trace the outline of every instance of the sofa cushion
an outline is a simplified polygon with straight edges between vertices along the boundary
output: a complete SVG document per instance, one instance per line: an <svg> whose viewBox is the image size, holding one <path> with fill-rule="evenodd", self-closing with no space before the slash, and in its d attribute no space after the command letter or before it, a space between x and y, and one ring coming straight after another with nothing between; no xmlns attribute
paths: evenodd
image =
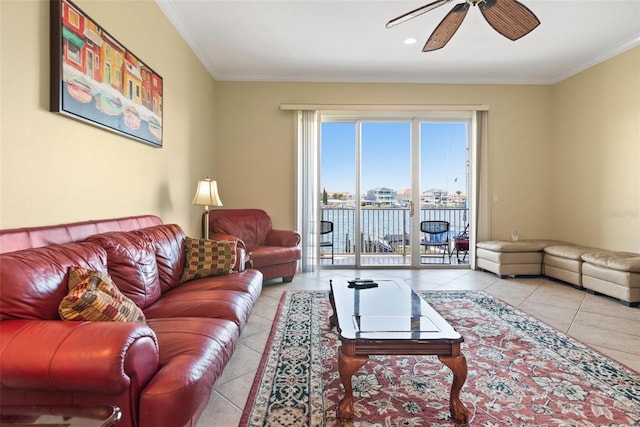
<svg viewBox="0 0 640 427"><path fill-rule="evenodd" d="M139 410L140 410L139 426L194 426L193 415L199 413L208 402L214 383L221 375L225 366L231 357L239 337L239 330L236 324L227 320L207 318L186 317L182 318L149 319L148 324L156 333L160 351L160 369L140 396ZM219 420L219 425L225 425L224 420Z"/></svg>
<svg viewBox="0 0 640 427"><path fill-rule="evenodd" d="M162 293L180 285L180 281L184 266L184 248L185 234L181 227L175 224L164 224L158 226L150 227L132 232L143 237L153 246L155 252L161 289Z"/></svg>
<svg viewBox="0 0 640 427"><path fill-rule="evenodd" d="M161 292L155 250L151 242L140 235L129 232L110 232L89 237L87 240L96 242L105 248L107 252L107 259L108 271L114 283L122 293L135 302L140 308L144 308L152 304L160 298Z"/></svg>
<svg viewBox="0 0 640 427"><path fill-rule="evenodd" d="M185 257L184 268L181 279L182 283L195 279L211 276L216 276L229 274L236 262L236 241L215 241L203 239L198 239L187 237L184 244L185 250Z"/></svg>
<svg viewBox="0 0 640 427"><path fill-rule="evenodd" d="M67 281L69 267L76 265L98 271L107 272L106 264L107 260L105 249L94 243L83 242L56 245L7 253L0 255L0 282L2 298L0 298L0 319L59 320L58 307L60 302L68 292Z"/></svg>
<svg viewBox="0 0 640 427"><path fill-rule="evenodd" d="M640 254L636 253L600 250L583 254L582 257L583 261L599 266L616 270L636 273L640 272Z"/></svg>
<svg viewBox="0 0 640 427"><path fill-rule="evenodd" d="M493 251L482 248L478 248L477 253L477 257L480 259L488 260L494 263L501 264L542 264L543 253L538 251L517 252Z"/></svg>
<svg viewBox="0 0 640 427"><path fill-rule="evenodd" d="M225 319L235 322L242 331L251 313L254 303L254 299L250 294L243 291L220 289L213 292L209 289L193 290L189 288L192 282L188 282L183 285L165 293L155 304L144 309L145 317L148 319L196 317ZM234 274L222 277L229 277L237 275ZM200 280L208 280L208 277Z"/></svg>
<svg viewBox="0 0 640 427"><path fill-rule="evenodd" d="M509 241L485 241L477 243L477 247L480 248L496 252L535 252L542 251L545 247L555 245L562 245L567 243L565 243L553 240L549 240L527 239L529 240Z"/></svg>
<svg viewBox="0 0 640 427"><path fill-rule="evenodd" d="M544 247L544 252L550 255L558 257L571 259L576 260L581 260L581 256L586 253L597 250L594 248L576 245L555 245L551 246Z"/></svg>
<svg viewBox="0 0 640 427"><path fill-rule="evenodd" d="M77 267L70 267L68 282L69 293L64 297L59 306L60 317L64 320L87 321L117 321L145 323L144 313L128 298L119 291L108 275L100 272Z"/></svg>
<svg viewBox="0 0 640 427"><path fill-rule="evenodd" d="M255 303L260 295L262 289L263 275L258 269L248 269L242 272L221 276L211 276L200 279L195 279L186 283L178 288L171 290L170 294L175 294L186 293L194 291L236 291L244 293L250 296L251 300ZM217 317L213 315L210 317Z"/></svg>

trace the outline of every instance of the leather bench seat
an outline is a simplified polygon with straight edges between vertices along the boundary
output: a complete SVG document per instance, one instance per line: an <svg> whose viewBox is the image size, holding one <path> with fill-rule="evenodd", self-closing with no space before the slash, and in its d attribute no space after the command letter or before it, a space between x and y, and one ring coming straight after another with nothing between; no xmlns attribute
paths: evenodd
<svg viewBox="0 0 640 427"><path fill-rule="evenodd" d="M575 245L554 245L545 247L543 251L543 275L550 277L572 284L582 289L582 255L586 253L598 250L590 247Z"/></svg>
<svg viewBox="0 0 640 427"><path fill-rule="evenodd" d="M640 305L640 254L635 253L598 250L582 255L583 264L582 269L582 281L584 288L593 293L601 293L618 299L627 305L636 306Z"/></svg>
<svg viewBox="0 0 640 427"><path fill-rule="evenodd" d="M554 240L534 239L526 239L528 240L510 241L486 241L477 243L477 266L481 269L492 272L498 275L502 278L509 276L530 275L542 275L543 248L553 245L565 244Z"/></svg>
<svg viewBox="0 0 640 427"><path fill-rule="evenodd" d="M488 241L478 242L476 246L477 268L497 274L500 278L523 275L537 276L542 274L585 289L591 293L600 293L617 299L625 305L636 306L640 305L640 254L636 253L610 251L553 240L529 239L516 241Z"/></svg>

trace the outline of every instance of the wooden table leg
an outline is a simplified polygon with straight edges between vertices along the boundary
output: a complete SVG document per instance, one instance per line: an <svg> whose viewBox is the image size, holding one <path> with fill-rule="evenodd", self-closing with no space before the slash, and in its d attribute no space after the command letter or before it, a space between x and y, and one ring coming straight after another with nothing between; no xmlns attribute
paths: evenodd
<svg viewBox="0 0 640 427"><path fill-rule="evenodd" d="M459 395L467 376L467 365L465 356L461 353L456 356L438 356L441 362L453 371L453 381L450 396L450 410L452 418L458 423L463 424L468 421L468 410L460 400Z"/></svg>
<svg viewBox="0 0 640 427"><path fill-rule="evenodd" d="M338 355L339 371L340 375L345 391L345 396L339 403L337 411L337 419L350 420L353 418L353 400L352 377L353 373L368 362L368 356L351 356L343 353L343 347L341 347Z"/></svg>
<svg viewBox="0 0 640 427"><path fill-rule="evenodd" d="M329 323L331 328L336 327L338 322L337 321L337 314L335 306L335 302L334 298L333 293L332 283L330 283L330 287L329 298L332 311L332 313L329 318Z"/></svg>
<svg viewBox="0 0 640 427"><path fill-rule="evenodd" d="M331 309L333 312L329 318L329 326L333 328L334 328L339 325L338 324L338 313L336 310L336 302L334 298L333 300L333 280L329 280L329 302L331 305Z"/></svg>

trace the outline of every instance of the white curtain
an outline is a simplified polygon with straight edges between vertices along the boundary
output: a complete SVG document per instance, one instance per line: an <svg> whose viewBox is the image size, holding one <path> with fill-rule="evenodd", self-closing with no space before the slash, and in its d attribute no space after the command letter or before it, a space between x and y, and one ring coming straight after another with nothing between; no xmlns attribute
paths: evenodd
<svg viewBox="0 0 640 427"><path fill-rule="evenodd" d="M296 124L297 146L297 169L296 173L297 179L296 199L297 213L297 227L301 235L302 258L300 266L303 272L312 272L318 268L318 255L317 234L316 230L318 222L317 218L319 198L319 112L315 110L298 110Z"/></svg>
<svg viewBox="0 0 640 427"><path fill-rule="evenodd" d="M474 215L470 229L470 267L476 270L475 248L478 241L488 240L490 235L490 199L488 153L488 111L476 111L473 118L472 137L475 141L472 145L472 172L473 177L471 194L475 196L472 201Z"/></svg>

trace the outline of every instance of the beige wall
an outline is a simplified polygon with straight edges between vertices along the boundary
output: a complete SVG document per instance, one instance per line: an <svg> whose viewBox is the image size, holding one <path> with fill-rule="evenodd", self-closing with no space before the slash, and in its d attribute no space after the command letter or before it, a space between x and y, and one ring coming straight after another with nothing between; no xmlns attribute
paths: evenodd
<svg viewBox="0 0 640 427"><path fill-rule="evenodd" d="M157 214L167 222L180 223L191 236L199 232L199 218L202 208L191 205L197 180L216 173L213 163L215 142L215 83L161 11L154 1L101 1L75 0L81 9L164 78L164 147L159 149L48 111L49 99L49 1L1 0L0 117L0 228L7 228L144 214Z"/></svg>
<svg viewBox="0 0 640 427"><path fill-rule="evenodd" d="M550 237L614 249L640 251L639 227L640 193L640 47L630 51L554 86L258 83L246 82L214 82L153 1L118 0L109 2L77 0L79 6L164 78L164 147L160 150L48 111L49 94L49 1L0 0L0 229L150 213L181 225L192 235L198 233L201 208L190 205L197 179L208 175L217 180L225 207L261 207L271 213L276 227L294 227L294 155L293 112L279 110L280 103L377 104L485 104L489 106L490 172L491 196L497 195L498 202L491 202L491 238L508 238L511 229L518 228L521 238Z"/></svg>
<svg viewBox="0 0 640 427"><path fill-rule="evenodd" d="M551 179L544 171L550 166L550 86L495 86L451 85L254 83L230 82L218 82L216 96L218 120L218 152L217 162L220 185L228 194L224 201L230 205L244 207L254 206L263 208L274 215L274 223L283 227L294 227L294 189L295 177L294 160L295 142L293 112L279 110L280 103L341 104L488 104L490 109L489 121L491 193L498 195L498 202L491 202L491 225L493 238L509 238L511 229L518 229L522 238L533 237L549 237L551 233L549 210Z"/></svg>
<svg viewBox="0 0 640 427"><path fill-rule="evenodd" d="M640 46L562 82L553 87L552 134L553 138L552 153L553 186L549 189L552 193L553 233L557 238L569 240L577 243L611 249L640 252Z"/></svg>

